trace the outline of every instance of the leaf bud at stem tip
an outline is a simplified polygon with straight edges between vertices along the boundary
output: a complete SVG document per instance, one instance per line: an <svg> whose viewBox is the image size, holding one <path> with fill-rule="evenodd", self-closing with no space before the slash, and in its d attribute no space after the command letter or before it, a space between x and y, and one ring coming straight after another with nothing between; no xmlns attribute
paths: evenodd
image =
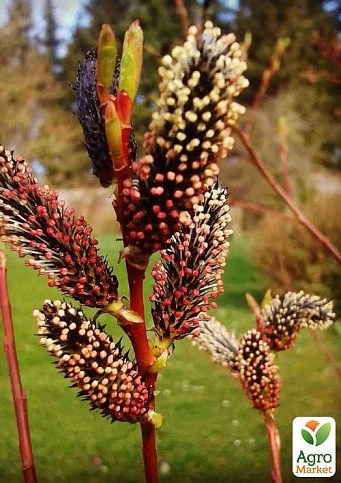
<svg viewBox="0 0 341 483"><path fill-rule="evenodd" d="M117 52L116 40L114 34L112 30L108 24L103 24L98 41L97 58L98 84L102 86L102 90L109 92L112 82L116 64ZM97 88L100 99L102 94L100 89Z"/></svg>
<svg viewBox="0 0 341 483"><path fill-rule="evenodd" d="M121 71L119 83L119 91L125 90L133 103L137 92L141 74L143 57L143 32L137 19L131 25L125 35L123 46L123 50L121 62Z"/></svg>

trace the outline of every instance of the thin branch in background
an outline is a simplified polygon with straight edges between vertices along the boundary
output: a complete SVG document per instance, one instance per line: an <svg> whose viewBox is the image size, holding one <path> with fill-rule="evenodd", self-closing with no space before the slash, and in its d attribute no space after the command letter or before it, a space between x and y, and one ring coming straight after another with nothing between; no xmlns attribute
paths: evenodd
<svg viewBox="0 0 341 483"><path fill-rule="evenodd" d="M143 47L144 51L144 52L153 57L156 58L160 59L162 56L160 52L160 51L150 44L145 43Z"/></svg>
<svg viewBox="0 0 341 483"><path fill-rule="evenodd" d="M251 294L247 293L246 295L246 299L249 306L252 312L255 317L257 330L262 333L264 329L265 325L260 306L259 305L256 300Z"/></svg>
<svg viewBox="0 0 341 483"><path fill-rule="evenodd" d="M183 0L174 0L176 14L178 15L182 29L183 37L185 41L187 38L188 32L190 25L187 10L184 4Z"/></svg>
<svg viewBox="0 0 341 483"><path fill-rule="evenodd" d="M280 67L280 62L286 50L289 45L289 39L285 38L280 38L278 40L273 53L270 58L268 68L264 72L262 76L261 83L260 87L254 99L251 107L249 111L249 115L244 125L243 130L247 133L249 133L254 123L257 113L262 102L269 87L271 80L278 71Z"/></svg>
<svg viewBox="0 0 341 483"><path fill-rule="evenodd" d="M341 253L333 243L309 220L303 212L279 184L267 168L265 164L257 154L250 142L248 135L239 129L235 130L248 154L251 161L271 188L274 190L295 215L300 224L302 224L308 231L324 248L329 254L333 256L338 263L341 264Z"/></svg>
<svg viewBox="0 0 341 483"><path fill-rule="evenodd" d="M284 183L284 187L289 197L292 198L293 192L292 194L292 189L289 171L289 167L288 156L289 152L288 143L288 125L286 120L284 116L281 116L278 121L278 126L279 148L279 158L282 171L283 179Z"/></svg>
<svg viewBox="0 0 341 483"><path fill-rule="evenodd" d="M28 420L27 401L25 393L21 383L19 368L16 351L13 326L7 283L7 274L6 257L4 251L0 248L0 302L2 315L4 336L4 349L6 357L11 385L13 401L14 405L17 425L19 444L20 455L22 464L22 470L25 483L37 483L30 433Z"/></svg>
<svg viewBox="0 0 341 483"><path fill-rule="evenodd" d="M278 211L278 210L262 206L258 204L245 201L232 198L229 198L229 205L232 206L244 209L245 210L251 211L265 215L272 215L276 217L281 218L292 221L294 221L297 219L295 217L287 213Z"/></svg>

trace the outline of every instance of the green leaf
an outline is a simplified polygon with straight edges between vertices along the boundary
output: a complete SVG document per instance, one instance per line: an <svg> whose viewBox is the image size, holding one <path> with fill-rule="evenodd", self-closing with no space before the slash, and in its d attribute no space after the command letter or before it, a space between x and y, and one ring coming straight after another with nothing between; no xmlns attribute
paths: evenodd
<svg viewBox="0 0 341 483"><path fill-rule="evenodd" d="M105 24L102 27L99 38L97 50L97 59L98 81L104 88L108 92L112 84L113 77L115 69L117 53L116 40L114 34L109 25Z"/></svg>
<svg viewBox="0 0 341 483"><path fill-rule="evenodd" d="M121 60L121 67L119 85L119 90L125 90L128 94L132 101L134 100L136 93L136 87L135 74L136 66L135 59L131 52L128 51L123 53Z"/></svg>
<svg viewBox="0 0 341 483"><path fill-rule="evenodd" d="M329 435L331 430L331 424L328 422L319 428L316 434L316 446L318 446L325 442Z"/></svg>
<svg viewBox="0 0 341 483"><path fill-rule="evenodd" d="M131 25L125 35L123 46L123 51L121 61L121 70L118 91L124 90L127 92L132 102L134 101L137 91L140 79L142 66L143 54L143 33L138 21L134 21Z"/></svg>
<svg viewBox="0 0 341 483"><path fill-rule="evenodd" d="M312 445L314 444L314 441L312 436L307 430L303 429L302 428L301 432L303 439L308 443Z"/></svg>

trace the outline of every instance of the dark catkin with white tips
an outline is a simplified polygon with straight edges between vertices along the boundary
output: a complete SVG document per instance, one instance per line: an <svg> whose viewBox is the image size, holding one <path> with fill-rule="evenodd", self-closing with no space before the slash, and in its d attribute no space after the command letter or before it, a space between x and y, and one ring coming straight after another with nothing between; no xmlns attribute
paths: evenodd
<svg viewBox="0 0 341 483"><path fill-rule="evenodd" d="M199 319L205 319L207 310L216 307L215 298L224 291L222 278L229 246L228 239L232 232L229 228L230 218L227 200L227 190L216 184L208 189L201 204L195 205L191 223L183 226L181 230L172 237L168 247L161 252L162 261L155 264L152 273L155 283L151 297L154 326L159 338L180 339L194 332L199 324Z"/></svg>
<svg viewBox="0 0 341 483"><path fill-rule="evenodd" d="M264 323L263 333L265 339L272 350L284 350L291 347L301 328L305 328L318 329L322 330L328 328L335 320L336 315L333 311L333 303L314 295L310 295L301 291L297 293L288 292L283 296L277 295L262 311L262 315Z"/></svg>
<svg viewBox="0 0 341 483"><path fill-rule="evenodd" d="M239 379L245 392L252 403L253 407L264 412L274 409L279 405L279 394L281 386L281 382L277 366L274 365L274 356L270 349L268 344L264 341L260 332L255 329L252 329L245 333L241 339L238 353L231 366L233 372Z"/></svg>
<svg viewBox="0 0 341 483"><path fill-rule="evenodd" d="M239 341L236 339L235 334L226 330L225 326L213 317L208 320L199 320L199 325L198 327L199 335L193 338L193 344L200 350L207 352L211 356L212 361L224 367L230 367L231 364L235 359L239 349Z"/></svg>
<svg viewBox="0 0 341 483"><path fill-rule="evenodd" d="M245 109L233 100L248 83L243 74L247 66L242 59L242 51L233 34L222 35L220 29L213 26L211 22L206 22L204 31L199 34L195 26L190 28L187 40L183 46L175 47L170 55L166 55L159 70L161 79L158 109L154 112L149 131L144 140L145 155L133 165L135 178L126 180L123 192L125 205L124 215L129 243L138 247L144 252L154 252L164 247L171 236L189 221L184 213L188 211L192 214L193 206L201 202L206 186L211 186L218 172L217 160L225 157L232 146L231 127Z"/></svg>
<svg viewBox="0 0 341 483"><path fill-rule="evenodd" d="M115 343L102 327L89 320L82 311L65 302L46 300L42 309L34 312L38 326L38 336L40 336L40 343L48 350L50 354L58 359L56 366L66 377L72 381L72 386L80 389L78 395L89 402L92 409L98 409L103 417L107 417L114 421L119 421L135 423L144 419L148 409L148 403L150 396L147 388L139 375L135 364L122 354L123 349L119 343Z"/></svg>
<svg viewBox="0 0 341 483"><path fill-rule="evenodd" d="M92 162L94 175L98 177L103 187L107 187L112 183L114 176L114 171L105 132L105 123L102 109L98 98L96 86L97 82L97 48L91 50L87 53L83 62L79 65L77 78L75 87L76 95L76 110L75 112L82 127L85 140L85 144L90 158ZM116 97L120 70L120 65L118 60L109 93ZM133 131L130 136L129 145L129 151L130 159L135 160L137 146L135 140Z"/></svg>
<svg viewBox="0 0 341 483"><path fill-rule="evenodd" d="M90 307L103 308L109 303L118 298L118 282L116 277L108 266L105 259L98 254L97 240L91 236L92 229L86 222L83 217L74 218L74 210L65 207L64 202L58 199L58 194L47 186L41 187L32 175L30 168L24 160L19 157L14 158L13 153L6 150L0 145L0 226L1 240L10 243L11 248L21 257L29 257L25 264L32 267L41 274L48 276L48 286L56 287L65 294Z"/></svg>

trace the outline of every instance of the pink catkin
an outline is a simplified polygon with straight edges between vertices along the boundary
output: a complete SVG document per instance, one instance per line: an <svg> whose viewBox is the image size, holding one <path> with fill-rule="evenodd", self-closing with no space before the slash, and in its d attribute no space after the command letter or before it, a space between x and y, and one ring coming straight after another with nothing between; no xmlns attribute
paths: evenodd
<svg viewBox="0 0 341 483"><path fill-rule="evenodd" d="M29 257L25 264L32 267L42 275L47 275L49 286L56 287L66 294L85 305L101 308L117 298L118 281L103 257L98 254L97 240L91 236L92 229L82 217L74 218L74 210L64 206L64 202L58 199L57 193L46 186L39 186L26 162L20 158L14 158L12 153L0 147L0 219L1 237L2 241L9 242L12 249L17 252L20 257Z"/></svg>
<svg viewBox="0 0 341 483"><path fill-rule="evenodd" d="M89 402L92 409L99 409L102 415L109 418L113 421L124 421L134 423L143 420L147 413L150 396L147 388L138 373L136 365L123 354L123 349L119 343L115 343L110 336L97 324L87 319L85 315L80 309L76 309L69 304L58 300L53 302L46 300L41 311L35 311L41 344L58 360L56 366L80 391L78 395Z"/></svg>

